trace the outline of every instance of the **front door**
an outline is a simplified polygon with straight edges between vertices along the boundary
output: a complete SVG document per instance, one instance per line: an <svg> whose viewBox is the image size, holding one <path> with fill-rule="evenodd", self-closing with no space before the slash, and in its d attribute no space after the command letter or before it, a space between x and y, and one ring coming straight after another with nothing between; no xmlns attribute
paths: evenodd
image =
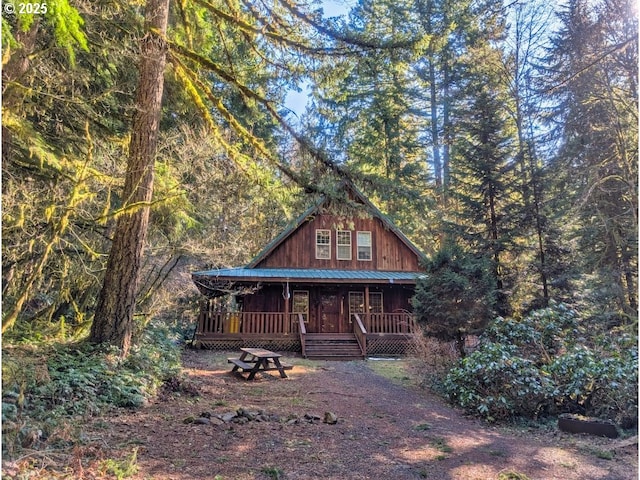
<svg viewBox="0 0 640 480"><path fill-rule="evenodd" d="M336 293L322 293L320 297L318 317L319 317L320 333L340 333L340 306L339 295Z"/></svg>

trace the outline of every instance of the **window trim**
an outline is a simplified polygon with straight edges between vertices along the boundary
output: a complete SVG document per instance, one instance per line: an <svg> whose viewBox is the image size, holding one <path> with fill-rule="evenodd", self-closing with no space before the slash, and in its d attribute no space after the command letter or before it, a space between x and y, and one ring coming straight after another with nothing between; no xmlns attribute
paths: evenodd
<svg viewBox="0 0 640 480"><path fill-rule="evenodd" d="M352 232L349 230L336 230L336 259L343 261L348 261L352 260ZM348 240L349 240L348 244L340 244L340 234L344 234L348 234ZM348 247L348 257L340 257L340 247Z"/></svg>
<svg viewBox="0 0 640 480"><path fill-rule="evenodd" d="M325 229L315 229L315 258L318 260L331 260L331 230ZM328 245L328 256L319 256L319 247ZM328 243L318 243L319 235L322 231L326 235L328 239Z"/></svg>
<svg viewBox="0 0 640 480"><path fill-rule="evenodd" d="M357 231L357 261L372 261L373 254L372 243L373 243L372 236L372 231ZM368 234L368 245L362 245L360 235L363 234ZM369 258L361 258L361 248L368 248L368 254Z"/></svg>

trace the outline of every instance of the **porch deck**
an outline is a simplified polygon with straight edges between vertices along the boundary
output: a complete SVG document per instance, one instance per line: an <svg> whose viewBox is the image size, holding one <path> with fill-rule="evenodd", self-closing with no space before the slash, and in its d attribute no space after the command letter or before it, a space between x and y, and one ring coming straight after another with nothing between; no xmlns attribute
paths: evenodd
<svg viewBox="0 0 640 480"><path fill-rule="evenodd" d="M395 313L355 314L351 322L354 331L338 333L307 332L307 327L303 315L295 313L289 314L282 312L225 312L203 309L200 313L196 332L194 336L194 345L198 348L209 348L219 350L237 349L242 347L265 348L272 350L300 352L304 356L314 356L311 351L307 355L307 347L317 341L318 335L322 335L325 346L322 357L340 356L339 351L344 348L344 335L349 335L360 349L360 358L371 355L395 355L408 353L412 344L416 330L414 317L407 312ZM335 341L332 355L332 336Z"/></svg>

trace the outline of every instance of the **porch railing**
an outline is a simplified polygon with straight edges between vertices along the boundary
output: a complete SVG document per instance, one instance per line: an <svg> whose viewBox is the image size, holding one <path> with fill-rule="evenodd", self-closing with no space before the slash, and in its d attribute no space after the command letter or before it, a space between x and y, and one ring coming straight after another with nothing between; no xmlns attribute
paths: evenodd
<svg viewBox="0 0 640 480"><path fill-rule="evenodd" d="M409 312L404 312L400 313L381 313L361 314L364 325L369 333L407 334L414 333L415 329L414 327L415 323L414 317Z"/></svg>
<svg viewBox="0 0 640 480"><path fill-rule="evenodd" d="M300 321L301 315L297 313L289 314L288 319L283 312L226 312L214 311L204 308L200 311L197 334L302 334L301 327L305 327L304 320ZM362 326L362 330L370 334L410 334L414 332L415 321L411 313L393 313L357 314ZM357 335L357 329L354 321L354 329Z"/></svg>
<svg viewBox="0 0 640 480"><path fill-rule="evenodd" d="M228 312L208 311L204 309L200 312L198 329L197 333L204 334L208 333L219 334L298 334L299 327L297 315L289 315L289 318L285 318L285 314L281 312Z"/></svg>
<svg viewBox="0 0 640 480"><path fill-rule="evenodd" d="M362 320L357 313L353 315L355 320L353 325L356 338L363 356L367 354L367 331L363 324Z"/></svg>

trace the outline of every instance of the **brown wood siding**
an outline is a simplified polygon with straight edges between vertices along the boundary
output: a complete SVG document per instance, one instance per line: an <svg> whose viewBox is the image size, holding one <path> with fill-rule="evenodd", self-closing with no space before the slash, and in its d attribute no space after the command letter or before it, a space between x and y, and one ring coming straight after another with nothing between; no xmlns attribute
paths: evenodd
<svg viewBox="0 0 640 480"><path fill-rule="evenodd" d="M256 268L305 268L359 270L394 271L420 271L418 256L409 248L391 231L385 228L383 223L378 218L361 218L345 219L330 215L318 215L304 223L281 244L274 249L267 257L258 264ZM336 260L336 230L350 230L352 234L352 260ZM325 229L331 231L331 259L325 260L316 259L316 229ZM370 231L372 235L372 261L357 261L357 231Z"/></svg>
<svg viewBox="0 0 640 480"><path fill-rule="evenodd" d="M284 312L283 286L279 285L275 286L266 286L253 294L244 296L242 301L243 303L242 310L246 312Z"/></svg>

